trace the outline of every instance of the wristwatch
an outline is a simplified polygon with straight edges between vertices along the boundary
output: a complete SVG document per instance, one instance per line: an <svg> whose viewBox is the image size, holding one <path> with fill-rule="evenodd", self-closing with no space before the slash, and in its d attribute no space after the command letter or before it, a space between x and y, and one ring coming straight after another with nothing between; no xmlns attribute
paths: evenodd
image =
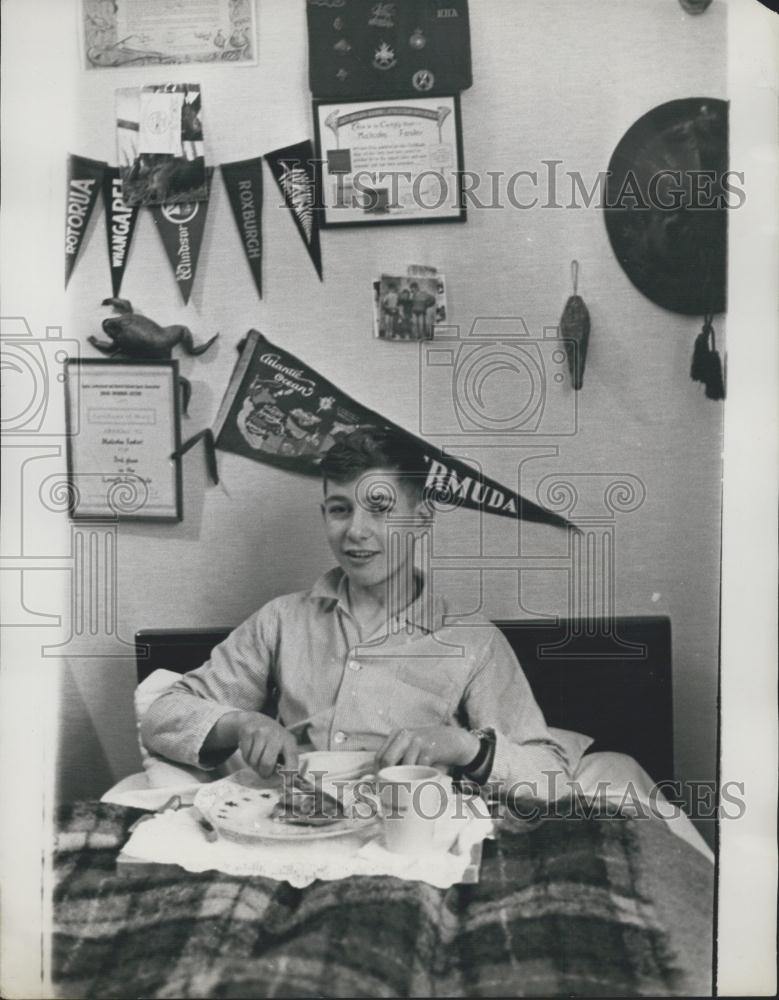
<svg viewBox="0 0 779 1000"><path fill-rule="evenodd" d="M480 745L477 754L470 762L459 769L460 775L471 778L479 773L489 760L489 766L485 769L487 774L491 770L496 744L496 733L491 727L477 730L471 730L472 734L479 738Z"/></svg>

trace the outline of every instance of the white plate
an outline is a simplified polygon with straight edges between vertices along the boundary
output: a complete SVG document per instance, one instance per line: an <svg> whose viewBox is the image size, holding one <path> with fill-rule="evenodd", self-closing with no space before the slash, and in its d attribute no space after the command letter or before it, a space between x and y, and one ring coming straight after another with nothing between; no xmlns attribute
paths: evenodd
<svg viewBox="0 0 779 1000"><path fill-rule="evenodd" d="M302 841L316 840L361 833L373 825L375 818L365 819L346 818L325 826L300 826L282 823L271 818L271 813L281 794L281 783L279 778L265 780L246 768L227 777L202 786L197 791L193 804L214 826L221 835L244 842L251 842L267 840Z"/></svg>
<svg viewBox="0 0 779 1000"><path fill-rule="evenodd" d="M317 772L324 775L324 779L335 780L350 780L359 778L376 771L375 753L371 751L310 751L300 754L300 761L301 769L305 772Z"/></svg>

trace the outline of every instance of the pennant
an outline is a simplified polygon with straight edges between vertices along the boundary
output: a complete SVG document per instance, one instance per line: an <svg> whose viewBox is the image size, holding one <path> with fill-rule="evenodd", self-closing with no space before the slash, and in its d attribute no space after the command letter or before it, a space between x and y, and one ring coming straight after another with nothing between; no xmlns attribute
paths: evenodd
<svg viewBox="0 0 779 1000"><path fill-rule="evenodd" d="M222 164L221 170L235 220L259 297L262 298L262 235L261 228L263 193L262 156L251 159Z"/></svg>
<svg viewBox="0 0 779 1000"><path fill-rule="evenodd" d="M281 191L321 281L323 279L320 240L320 212L316 204L315 155L310 139L266 154L265 158Z"/></svg>
<svg viewBox="0 0 779 1000"><path fill-rule="evenodd" d="M102 188L105 211L107 242L113 298L119 296L128 255L138 216L138 206L131 207L126 204L123 197L123 186L119 169L108 166L105 171Z"/></svg>
<svg viewBox="0 0 779 1000"><path fill-rule="evenodd" d="M194 282L198 260L204 232L208 200L149 206L156 226L159 232L185 304L188 303ZM214 168L207 168L207 176L209 188Z"/></svg>
<svg viewBox="0 0 779 1000"><path fill-rule="evenodd" d="M107 167L106 163L69 153L66 201L65 255L65 288L67 286L79 254L85 233L101 187L104 173Z"/></svg>
<svg viewBox="0 0 779 1000"><path fill-rule="evenodd" d="M298 473L318 475L320 459L338 439L365 425L379 426L404 435L412 446L419 449L428 467L427 485L442 503L476 509L506 517L574 528L566 519L530 501L384 418L346 395L295 356L271 343L255 329L247 337L217 417L214 432L217 448Z"/></svg>

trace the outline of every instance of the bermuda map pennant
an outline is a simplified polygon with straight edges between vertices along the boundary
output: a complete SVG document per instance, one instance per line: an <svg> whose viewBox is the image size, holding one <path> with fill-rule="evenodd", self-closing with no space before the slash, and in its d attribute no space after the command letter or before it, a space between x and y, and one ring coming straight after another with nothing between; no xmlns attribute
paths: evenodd
<svg viewBox="0 0 779 1000"><path fill-rule="evenodd" d="M320 213L316 203L315 158L313 146L309 139L264 155L281 191L311 258L320 280L323 280L320 240Z"/></svg>
<svg viewBox="0 0 779 1000"><path fill-rule="evenodd" d="M189 301L195 277L198 260L204 232L208 200L149 206L164 246L185 304ZM214 168L207 168L207 178L210 185Z"/></svg>
<svg viewBox="0 0 779 1000"><path fill-rule="evenodd" d="M138 216L139 206L130 207L124 201L121 175L119 169L114 167L106 167L102 187L106 221L106 230L113 298L119 295L128 255Z"/></svg>
<svg viewBox="0 0 779 1000"><path fill-rule="evenodd" d="M80 251L84 236L101 187L104 173L107 167L106 163L76 155L70 154L68 158L68 172L66 206L65 251L65 286L67 286Z"/></svg>
<svg viewBox="0 0 779 1000"><path fill-rule="evenodd" d="M263 193L262 156L251 159L222 164L221 169L232 210L259 297L262 298L262 239L261 226Z"/></svg>
<svg viewBox="0 0 779 1000"><path fill-rule="evenodd" d="M528 500L480 473L470 465L450 456L352 399L292 354L272 344L255 329L248 334L213 428L217 448L291 471L314 475L318 474L321 457L340 438L365 425L379 426L401 433L423 456L428 468L427 486L433 489L441 503L475 509L511 518L574 528L566 519Z"/></svg>

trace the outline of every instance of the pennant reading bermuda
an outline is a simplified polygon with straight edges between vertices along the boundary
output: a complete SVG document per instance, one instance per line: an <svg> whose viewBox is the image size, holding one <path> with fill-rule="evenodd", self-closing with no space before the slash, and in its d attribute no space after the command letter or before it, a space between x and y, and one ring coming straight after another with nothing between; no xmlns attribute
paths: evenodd
<svg viewBox="0 0 779 1000"><path fill-rule="evenodd" d="M319 278L323 280L320 238L320 212L316 203L315 156L313 146L309 139L266 154L265 158L282 193L286 204L292 215L299 233L308 251Z"/></svg>
<svg viewBox="0 0 779 1000"><path fill-rule="evenodd" d="M103 162L76 155L70 154L68 158L68 173L66 203L65 249L65 287L67 287L82 245L85 233L100 190L107 164Z"/></svg>
<svg viewBox="0 0 779 1000"><path fill-rule="evenodd" d="M258 331L252 330L248 335L219 411L214 429L217 448L295 472L316 475L322 455L341 437L364 425L382 426L402 433L421 451L428 466L427 486L433 488L442 501L507 517L560 526L573 527L566 519L526 499L394 424L352 399L293 355L271 343Z"/></svg>
<svg viewBox="0 0 779 1000"><path fill-rule="evenodd" d="M137 220L139 206L130 207L124 202L122 178L118 167L107 167L103 179L103 198L105 210L107 242L113 297L119 297L129 251Z"/></svg>

